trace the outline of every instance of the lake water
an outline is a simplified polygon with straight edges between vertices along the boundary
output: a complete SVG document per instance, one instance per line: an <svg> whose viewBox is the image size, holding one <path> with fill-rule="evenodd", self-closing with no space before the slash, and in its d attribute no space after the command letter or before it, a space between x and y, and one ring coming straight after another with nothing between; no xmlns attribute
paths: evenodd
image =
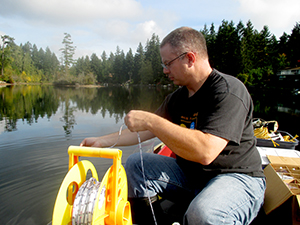
<svg viewBox="0 0 300 225"><path fill-rule="evenodd" d="M68 157L67 150L70 145L78 145L85 137L98 136L113 132L117 132L123 123L124 116L132 109L141 109L153 112L173 89L143 86L139 87L67 88L60 88L52 86L12 86L0 88L0 204L0 224L6 224L10 225L19 224L25 225L46 224L51 221L54 203L60 185L68 169ZM276 91L254 90L250 89L255 105L255 111L254 116L268 120L278 120L280 129L287 131L293 135L300 134L300 117L299 96L295 96L289 91ZM109 159L90 159L94 164L101 178L112 163ZM138 150L136 146L123 148L123 163L125 163L127 156ZM160 141L156 139L145 144L142 149L144 150L156 144Z"/></svg>

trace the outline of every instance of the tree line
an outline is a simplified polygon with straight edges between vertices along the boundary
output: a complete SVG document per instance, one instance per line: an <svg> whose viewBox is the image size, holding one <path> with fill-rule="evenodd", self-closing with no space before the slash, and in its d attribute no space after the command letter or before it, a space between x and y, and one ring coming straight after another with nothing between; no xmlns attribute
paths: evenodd
<svg viewBox="0 0 300 225"><path fill-rule="evenodd" d="M16 45L13 38L6 35L1 36L2 41L2 45L0 45L1 52L1 60L0 64L1 70L0 80L5 81L9 83L22 82L28 83L37 82L35 83L44 82L51 82L55 80L57 72L59 71L60 64L55 54L47 46L46 50L40 49L34 44L33 45L29 42L24 44Z"/></svg>
<svg viewBox="0 0 300 225"><path fill-rule="evenodd" d="M263 85L275 78L278 71L285 68L290 67L294 68L300 65L300 24L297 22L289 36L285 31L278 41L275 36L269 31L268 26L264 26L262 30L259 32L255 29L250 21L247 22L246 27L241 21L235 26L233 22L223 21L216 34L213 23L209 29L205 26L201 31L206 37L211 65L223 72L236 76L246 84L251 85Z"/></svg>
<svg viewBox="0 0 300 225"><path fill-rule="evenodd" d="M0 80L12 83L17 82L28 82L47 83L52 82L56 84L101 84L105 83L122 84L126 83L131 84L168 84L169 82L161 67L161 62L159 50L160 41L158 36L153 34L151 38L146 41L145 48L140 42L135 53L131 49L125 54L118 45L115 52L108 55L104 50L99 58L94 52L91 56L80 57L76 60L72 59L76 50L70 34L66 33L62 42L61 54L60 61L56 56L48 47L44 50L29 42L25 44L16 45L13 38L7 35L1 36L2 42L0 46L1 54L1 63L0 61L1 73ZM213 23L208 27L204 24L204 28L200 30L206 38L209 56L211 65L222 72L236 76L247 85L263 85L273 79L278 71L287 67L297 67L300 63L300 24L297 22L289 35L284 32L282 36L277 40L275 36L270 31L267 25L260 31L256 30L250 20L244 25L241 20L236 26L232 21L223 20L217 31Z"/></svg>

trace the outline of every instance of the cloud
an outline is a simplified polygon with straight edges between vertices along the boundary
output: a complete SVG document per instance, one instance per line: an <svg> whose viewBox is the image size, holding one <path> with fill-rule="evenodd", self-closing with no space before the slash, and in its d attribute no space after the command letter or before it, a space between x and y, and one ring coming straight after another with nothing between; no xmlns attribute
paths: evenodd
<svg viewBox="0 0 300 225"><path fill-rule="evenodd" d="M76 52L76 57L83 54L93 52L101 53L105 50L108 54L118 46L126 52L131 48L134 52L140 42L144 45L146 41L154 33L159 36L163 36L172 29L179 18L176 14L176 12L169 9L164 9L160 7L152 8L161 4L159 2L146 5L142 5L138 0L46 0L11 0L1 4L5 0L0 0L0 18L2 17L4 22L0 26L0 30L16 38L16 42L23 43L29 41L44 49L47 45L58 54L61 42L63 38L63 33L67 32L72 35L72 40L77 47Z"/></svg>
<svg viewBox="0 0 300 225"><path fill-rule="evenodd" d="M45 22L58 25L73 24L82 24L96 20L105 19L133 19L141 16L142 10L141 4L133 0L84 0L86 1L78 0L27 0L11 0L1 4L0 15L8 17L21 17L36 24Z"/></svg>
<svg viewBox="0 0 300 225"><path fill-rule="evenodd" d="M162 28L160 28L158 24L154 20L150 20L142 23L139 23L136 27L131 33L133 33L130 35L134 36L136 42L140 40L143 40L150 39L153 33L154 33L159 36L161 36L163 32Z"/></svg>
<svg viewBox="0 0 300 225"><path fill-rule="evenodd" d="M44 49L48 46L59 56L59 50L65 32L71 34L76 50L76 57L86 54L96 53L100 55L105 50L107 54L115 51L118 45L125 53L131 48L135 51L140 41L145 46L147 40L155 33L161 39L172 30L180 26L190 26L196 29L203 29L204 23L208 26L214 23L216 31L223 20L232 21L236 24L241 20L245 26L249 19L259 32L265 24L278 39L284 32L290 33L296 22L300 20L298 10L300 6L300 0L214 0L210 1L202 0L185 0L184 5L180 1L160 0L143 1L137 0L8 0L0 0L0 34L7 34L15 38L16 43L24 43L28 41Z"/></svg>
<svg viewBox="0 0 300 225"><path fill-rule="evenodd" d="M156 32L158 26L157 25L155 21L153 20L149 20L151 21L147 21L138 25L137 27L137 31L141 31L140 32L148 35L149 36L154 33L155 33L155 30Z"/></svg>
<svg viewBox="0 0 300 225"><path fill-rule="evenodd" d="M244 17L248 16L257 29L262 29L264 25L267 25L272 33L274 33L278 38L285 32L289 34L293 28L297 21L300 21L299 11L300 7L300 0L284 0L286 1L278 0L239 0L240 6L241 14L245 14Z"/></svg>

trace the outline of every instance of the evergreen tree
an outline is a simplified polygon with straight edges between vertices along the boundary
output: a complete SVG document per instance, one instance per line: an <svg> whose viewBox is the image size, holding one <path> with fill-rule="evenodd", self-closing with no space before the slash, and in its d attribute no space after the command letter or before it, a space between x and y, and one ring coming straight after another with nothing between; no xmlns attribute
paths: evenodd
<svg viewBox="0 0 300 225"><path fill-rule="evenodd" d="M1 35L2 45L0 45L1 55L1 79L4 79L4 70L5 66L7 66L11 60L10 57L11 49L10 51L10 46L13 42L14 40L15 39L7 35Z"/></svg>
<svg viewBox="0 0 300 225"><path fill-rule="evenodd" d="M290 62L291 67L296 67L300 66L300 23L296 23L289 38L287 45L288 45L288 59Z"/></svg>
<svg viewBox="0 0 300 225"><path fill-rule="evenodd" d="M47 47L45 53L44 52L43 62L43 66L42 70L44 75L43 79L46 81L52 81L56 70L57 70L57 64L52 62L52 53L49 47Z"/></svg>
<svg viewBox="0 0 300 225"><path fill-rule="evenodd" d="M284 32L282 36L281 36L279 40L278 47L279 54L285 54L285 56L288 52L288 45L289 35L288 35Z"/></svg>
<svg viewBox="0 0 300 225"><path fill-rule="evenodd" d="M221 71L235 76L239 73L240 69L241 60L240 55L240 41L237 30L234 26L234 24L231 20L231 22L225 21L223 19L222 24L219 28L216 38L215 43L215 48L218 49L218 54L215 55L214 60L216 64L215 67Z"/></svg>
<svg viewBox="0 0 300 225"><path fill-rule="evenodd" d="M128 80L128 74L124 74L124 66L125 56L123 51L117 45L117 47L113 62L113 73L114 73L113 77L113 81L117 83L122 83Z"/></svg>
<svg viewBox="0 0 300 225"><path fill-rule="evenodd" d="M161 80L164 75L162 71L163 71L160 64L161 64L160 49L160 43L159 38L157 35L153 34L150 40L148 40L145 49L145 60L150 62L152 67L153 73L153 81L150 82L152 83L156 83L161 82Z"/></svg>
<svg viewBox="0 0 300 225"><path fill-rule="evenodd" d="M74 62L73 57L75 53L76 46L73 46L73 42L71 40L71 35L67 33L64 33L65 36L64 36L62 44L65 46L59 50L62 52L62 63L64 67L65 72L66 76L70 67Z"/></svg>
<svg viewBox="0 0 300 225"><path fill-rule="evenodd" d="M266 81L270 79L271 75L275 74L274 73L273 65L272 60L273 62L273 56L276 55L277 50L278 49L273 46L278 44L277 43L275 36L270 33L268 26L264 26L260 33L258 34L255 42L256 54L256 61L255 68L261 68L262 72L262 73L261 77L257 77L256 82L261 85L263 85Z"/></svg>
<svg viewBox="0 0 300 225"><path fill-rule="evenodd" d="M255 43L254 41L256 52L255 50L256 60L256 64L254 64L256 68L261 67L259 68L264 68L265 66L270 65L269 54L270 53L269 50L271 34L267 26L264 26L262 31L259 34L255 35Z"/></svg>
<svg viewBox="0 0 300 225"><path fill-rule="evenodd" d="M107 74L106 76L109 83L113 82L114 80L114 72L113 68L115 57L115 56L111 51L109 57L110 58L108 58L106 66L107 66Z"/></svg>
<svg viewBox="0 0 300 225"><path fill-rule="evenodd" d="M150 84L153 80L153 72L152 65L150 61L146 60L146 61L142 63L139 73L139 77L141 78L141 83L144 84Z"/></svg>
<svg viewBox="0 0 300 225"><path fill-rule="evenodd" d="M33 63L36 68L41 69L40 64L40 58L39 51L36 45L37 44L33 44L31 52L31 56Z"/></svg>
<svg viewBox="0 0 300 225"><path fill-rule="evenodd" d="M101 78L100 82L106 82L104 83L108 82L109 74L109 67L108 63L109 64L106 52L104 50L101 56L102 62Z"/></svg>
<svg viewBox="0 0 300 225"><path fill-rule="evenodd" d="M59 69L60 64L59 61L56 56L55 53L52 53L51 58L51 69L49 70L50 72L49 76L48 81L53 81L53 80L56 76Z"/></svg>
<svg viewBox="0 0 300 225"><path fill-rule="evenodd" d="M13 72L18 75L20 75L22 71L22 66L23 62L22 64L23 58L23 51L21 47L16 45L17 44L13 44L12 47L12 56L14 60L11 63L12 70L16 72Z"/></svg>
<svg viewBox="0 0 300 225"><path fill-rule="evenodd" d="M84 58L83 56L79 58L76 60L76 63L73 68L74 74L74 76L78 76L79 74L83 74L84 76Z"/></svg>
<svg viewBox="0 0 300 225"><path fill-rule="evenodd" d="M21 45L22 51L23 49L22 65L21 70L22 74L21 75L21 79L25 82L29 82L33 81L32 77L37 73L36 69L34 66L31 56L32 44L29 42L28 42L23 45Z"/></svg>
<svg viewBox="0 0 300 225"><path fill-rule="evenodd" d="M280 57L279 52L278 43L279 43L276 38L275 35L272 35L269 41L268 52L267 54L270 56L269 61L270 65L272 65L273 72L273 76L274 74L275 76L280 68L281 70L280 65L278 62Z"/></svg>
<svg viewBox="0 0 300 225"><path fill-rule="evenodd" d="M253 63L255 48L255 39L254 35L255 33L254 28L250 20L248 22L245 27L243 32L243 36L241 40L241 50L242 64L243 68L242 68L241 72L246 73L247 73L252 69L254 68Z"/></svg>
<svg viewBox="0 0 300 225"><path fill-rule="evenodd" d="M200 32L202 33L206 40L208 40L209 36L209 29L208 31L207 26L208 25L204 24L204 28L201 30L200 28Z"/></svg>
<svg viewBox="0 0 300 225"><path fill-rule="evenodd" d="M131 81L134 70L134 58L131 47L126 55L125 60L125 72L128 76L129 80Z"/></svg>
<svg viewBox="0 0 300 225"><path fill-rule="evenodd" d="M236 27L236 31L240 41L241 41L242 37L243 37L243 33L245 28L243 23L241 22L243 21L239 21L239 22Z"/></svg>
<svg viewBox="0 0 300 225"><path fill-rule="evenodd" d="M134 57L134 65L133 80L135 84L139 84L141 82L140 71L141 68L143 63L144 63L144 57L145 59L144 53L144 49L141 43L139 43L137 50Z"/></svg>
<svg viewBox="0 0 300 225"><path fill-rule="evenodd" d="M39 57L38 63L36 67L38 69L43 71L44 73L45 71L45 51L41 48L40 47L38 54L38 59Z"/></svg>
<svg viewBox="0 0 300 225"><path fill-rule="evenodd" d="M95 53L94 52L91 56L90 66L91 70L92 73L95 74L96 78L98 82L101 82L103 78L102 77L101 68L102 64L101 66L101 61Z"/></svg>
<svg viewBox="0 0 300 225"><path fill-rule="evenodd" d="M214 23L212 23L210 28L209 33L206 40L208 52L209 57L209 61L212 67L215 67L215 57L218 51L217 52L215 44L216 42L216 34L215 30Z"/></svg>
<svg viewBox="0 0 300 225"><path fill-rule="evenodd" d="M91 73L91 67L90 60L89 56L85 56L83 63L83 70L85 74Z"/></svg>

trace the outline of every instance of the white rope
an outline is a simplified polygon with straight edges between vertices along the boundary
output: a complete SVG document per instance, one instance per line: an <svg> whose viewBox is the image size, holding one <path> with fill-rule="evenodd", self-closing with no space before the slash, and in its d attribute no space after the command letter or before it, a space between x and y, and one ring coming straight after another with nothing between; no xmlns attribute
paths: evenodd
<svg viewBox="0 0 300 225"><path fill-rule="evenodd" d="M117 144L120 138L122 131L122 129L125 124L123 123L120 128L119 131L118 137L117 141L111 146L107 148L114 148Z"/></svg>
<svg viewBox="0 0 300 225"><path fill-rule="evenodd" d="M157 225L157 223L154 211L151 200L149 192L148 187L146 180L144 169L143 159L142 152L141 140L138 131L137 133L138 143L140 154L141 161L142 173L144 181L144 182L146 189L148 199L150 206L154 221L155 225ZM115 144L108 148L112 148L116 146L120 138L122 131L122 129L125 124L122 124L119 131L118 138Z"/></svg>
<svg viewBox="0 0 300 225"><path fill-rule="evenodd" d="M157 223L154 211L151 200L149 192L148 187L146 180L144 169L143 160L142 152L141 141L138 131L137 134L139 145L140 154L141 162L142 171L144 182L146 189L148 199L150 206L154 221L155 225L157 225Z"/></svg>
<svg viewBox="0 0 300 225"><path fill-rule="evenodd" d="M91 177L91 178L83 183L79 189L77 194L76 195L73 205L72 216L72 225L86 224L90 224L92 223L93 211L98 191L99 191L100 186L101 182L98 182L95 178Z"/></svg>
<svg viewBox="0 0 300 225"><path fill-rule="evenodd" d="M98 182L95 178L91 177L91 178L83 183L79 189L74 201L72 215L72 225L87 224L91 224L93 214L93 210L98 192L101 184L101 182ZM137 133L138 143L140 152L142 172L145 185L148 199L152 213L155 225L157 225L157 223L152 204L145 175L144 168L142 152L141 140L138 131ZM108 148L114 148L117 144L120 138L122 131L122 129L125 124L122 124L119 130L118 137L117 141L111 146ZM105 185L103 193L105 193ZM102 198L106 198L103 195Z"/></svg>

